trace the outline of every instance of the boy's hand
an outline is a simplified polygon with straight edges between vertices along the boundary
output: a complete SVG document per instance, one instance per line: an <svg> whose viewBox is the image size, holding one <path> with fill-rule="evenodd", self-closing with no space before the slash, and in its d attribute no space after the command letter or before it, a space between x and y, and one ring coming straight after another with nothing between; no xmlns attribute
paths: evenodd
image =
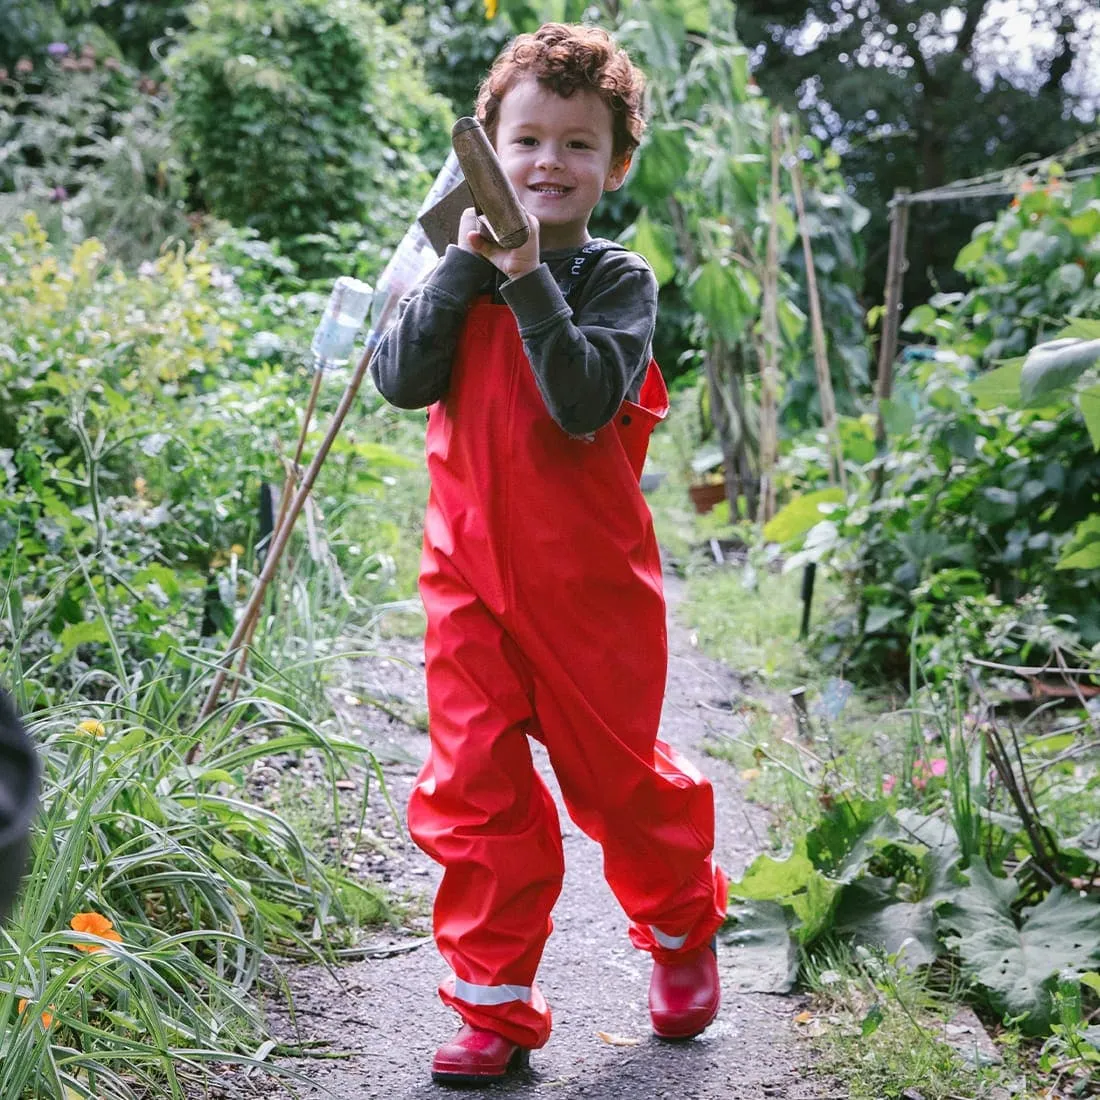
<svg viewBox="0 0 1100 1100"><path fill-rule="evenodd" d="M467 208L462 215L458 236L458 247L479 255L488 260L510 279L518 278L534 270L539 266L539 224L535 216L529 213L530 235L526 243L518 248L509 250L500 248L490 237L482 234L477 216L473 208Z"/></svg>

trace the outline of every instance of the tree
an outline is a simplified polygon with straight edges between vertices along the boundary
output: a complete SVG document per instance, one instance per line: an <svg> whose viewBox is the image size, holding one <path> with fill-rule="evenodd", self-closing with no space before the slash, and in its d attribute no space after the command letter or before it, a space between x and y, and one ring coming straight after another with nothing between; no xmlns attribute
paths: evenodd
<svg viewBox="0 0 1100 1100"><path fill-rule="evenodd" d="M866 291L871 298L881 295L886 257L886 203L897 187L923 190L1013 164L1023 157L1051 154L1066 146L1090 126L1100 92L1093 75L1100 44L1100 21L1090 0L954 0L745 0L738 4L737 27L743 41L753 49L755 72L767 94L804 112L813 131L843 154L843 171L872 213ZM933 286L954 289L953 257L975 223L991 216L998 204L922 208L920 232L910 242L907 300L924 300Z"/></svg>

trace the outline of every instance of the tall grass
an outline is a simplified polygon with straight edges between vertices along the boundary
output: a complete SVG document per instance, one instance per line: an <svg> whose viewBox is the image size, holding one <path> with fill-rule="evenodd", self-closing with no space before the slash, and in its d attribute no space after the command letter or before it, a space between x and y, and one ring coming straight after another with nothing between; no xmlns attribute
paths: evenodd
<svg viewBox="0 0 1100 1100"><path fill-rule="evenodd" d="M90 669L60 699L52 696L48 667L19 668L17 652L0 657L0 678L10 679L17 702L52 701L24 716L43 763L42 809L35 829L33 861L21 900L0 939L0 1098L133 1100L150 1096L179 1098L217 1062L263 1063L253 1055L265 1034L255 994L258 983L274 980L266 963L282 951L322 958L331 946L330 931L348 923L345 900L353 901L356 914L386 912L381 898L311 853L284 818L249 795L249 770L266 756L318 752L331 782L351 760L375 765L368 749L328 735L310 714L312 703L272 661L253 665L251 689L195 726L210 655L182 649L127 667L109 615L104 614L112 666ZM108 920L119 942L72 930L74 916L92 913ZM10 588L1 609L14 636ZM197 742L203 747L196 764L186 765L187 751Z"/></svg>

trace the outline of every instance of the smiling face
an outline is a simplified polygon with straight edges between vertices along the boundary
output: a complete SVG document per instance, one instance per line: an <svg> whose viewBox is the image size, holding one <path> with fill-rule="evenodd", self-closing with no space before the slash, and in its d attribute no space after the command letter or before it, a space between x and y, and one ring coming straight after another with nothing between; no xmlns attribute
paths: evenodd
<svg viewBox="0 0 1100 1100"><path fill-rule="evenodd" d="M604 191L621 187L630 163L627 157L613 163L613 115L598 93L583 89L566 98L543 86L533 75L516 82L501 98L496 134L496 148L503 167L522 204L540 223L540 247L548 249L580 246L588 241L588 219Z"/></svg>

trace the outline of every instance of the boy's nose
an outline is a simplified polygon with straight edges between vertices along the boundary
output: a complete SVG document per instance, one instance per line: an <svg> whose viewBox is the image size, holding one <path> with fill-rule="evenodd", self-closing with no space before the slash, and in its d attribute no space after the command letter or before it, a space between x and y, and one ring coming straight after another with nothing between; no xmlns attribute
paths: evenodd
<svg viewBox="0 0 1100 1100"><path fill-rule="evenodd" d="M543 168L557 168L561 166L561 158L558 149L548 143L545 143L540 147L538 161L538 167Z"/></svg>

